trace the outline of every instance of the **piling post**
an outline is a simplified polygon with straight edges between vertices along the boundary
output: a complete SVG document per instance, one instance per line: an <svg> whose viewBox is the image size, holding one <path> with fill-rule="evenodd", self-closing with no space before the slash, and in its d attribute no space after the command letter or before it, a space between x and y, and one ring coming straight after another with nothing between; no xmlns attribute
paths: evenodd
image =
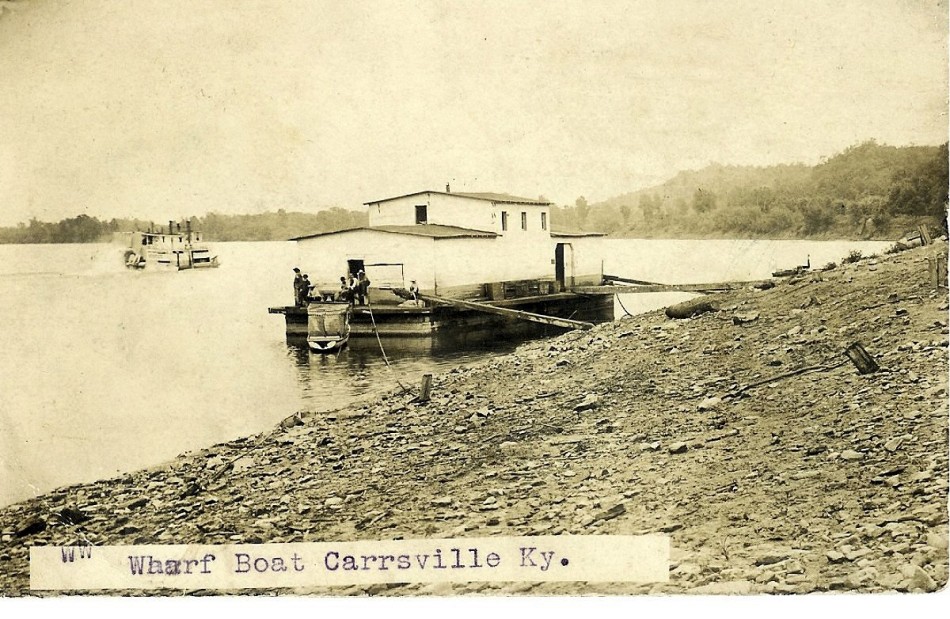
<svg viewBox="0 0 950 619"><path fill-rule="evenodd" d="M867 351L860 342L855 342L848 347L845 352L846 356L850 359L862 375L875 373L880 369L879 365Z"/></svg>
<svg viewBox="0 0 950 619"><path fill-rule="evenodd" d="M930 275L934 290L938 291L942 288L947 290L947 257L942 255L936 256L928 257L928 264Z"/></svg>
<svg viewBox="0 0 950 619"><path fill-rule="evenodd" d="M423 374L420 392L418 399L419 403L422 403L429 401L432 381L432 374Z"/></svg>

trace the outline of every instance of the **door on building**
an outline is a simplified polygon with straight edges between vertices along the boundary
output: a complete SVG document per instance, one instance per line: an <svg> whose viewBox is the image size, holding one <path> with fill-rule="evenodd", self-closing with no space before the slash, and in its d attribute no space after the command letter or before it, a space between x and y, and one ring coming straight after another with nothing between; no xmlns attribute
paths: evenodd
<svg viewBox="0 0 950 619"><path fill-rule="evenodd" d="M565 290L569 285L573 285L573 273L569 271L568 267L571 257L571 246L567 243L557 243L555 249L555 277L560 291Z"/></svg>
<svg viewBox="0 0 950 619"><path fill-rule="evenodd" d="M348 274L356 276L360 270L365 272L364 260L358 259L347 259L348 270Z"/></svg>

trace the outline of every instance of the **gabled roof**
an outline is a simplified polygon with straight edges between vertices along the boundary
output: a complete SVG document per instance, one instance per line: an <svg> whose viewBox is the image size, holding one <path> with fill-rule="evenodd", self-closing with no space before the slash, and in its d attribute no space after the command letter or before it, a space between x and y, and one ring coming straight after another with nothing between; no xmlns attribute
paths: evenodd
<svg viewBox="0 0 950 619"><path fill-rule="evenodd" d="M435 239L456 238L494 238L500 235L493 232L477 230L453 226L434 224L419 224L415 225L389 225L369 227L360 227L294 237L288 240L296 241L356 231L366 231L426 237Z"/></svg>
<svg viewBox="0 0 950 619"><path fill-rule="evenodd" d="M483 193L461 192L447 192L426 190L383 199L365 202L364 205L376 204L402 198L425 194L434 194L467 198L498 203L524 204L531 205L548 206L552 204L551 202L514 196L508 194L487 192Z"/></svg>

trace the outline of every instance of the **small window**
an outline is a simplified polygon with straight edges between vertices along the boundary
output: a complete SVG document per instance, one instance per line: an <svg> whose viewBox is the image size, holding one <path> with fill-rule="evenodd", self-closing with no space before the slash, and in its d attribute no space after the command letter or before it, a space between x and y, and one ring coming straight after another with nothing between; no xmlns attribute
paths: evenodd
<svg viewBox="0 0 950 619"><path fill-rule="evenodd" d="M415 224L427 224L427 205L415 205Z"/></svg>
<svg viewBox="0 0 950 619"><path fill-rule="evenodd" d="M541 214L541 229L543 230L547 230L547 213L543 212Z"/></svg>
<svg viewBox="0 0 950 619"><path fill-rule="evenodd" d="M522 230L527 230L527 213L522 211L521 216L521 226Z"/></svg>
<svg viewBox="0 0 950 619"><path fill-rule="evenodd" d="M507 231L508 227L508 214L506 211L502 211L501 214L501 227L502 231Z"/></svg>

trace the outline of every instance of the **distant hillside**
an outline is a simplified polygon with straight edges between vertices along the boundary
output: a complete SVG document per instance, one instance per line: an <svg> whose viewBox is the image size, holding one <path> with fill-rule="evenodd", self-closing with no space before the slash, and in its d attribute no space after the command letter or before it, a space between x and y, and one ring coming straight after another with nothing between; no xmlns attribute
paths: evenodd
<svg viewBox="0 0 950 619"><path fill-rule="evenodd" d="M257 241L286 240L292 237L309 234L369 225L366 211L357 211L335 207L315 213L286 212L282 210L255 215L223 215L210 213L198 221L207 239L222 241Z"/></svg>
<svg viewBox="0 0 950 619"><path fill-rule="evenodd" d="M946 231L948 189L948 145L892 147L869 141L851 147L816 166L796 164L763 167L711 165L699 170L682 172L660 185L628 193L591 205L581 196L573 206L552 207L552 228L606 232L614 236L646 237L791 238L896 238L921 223ZM211 241L256 241L283 240L295 236L367 225L367 213L337 207L313 213L279 211L253 215L225 215L213 213L191 218L193 227ZM114 233L148 228L149 221L122 219L102 220L84 214L52 224L34 219L14 227L0 228L0 243L62 243L107 241Z"/></svg>
<svg viewBox="0 0 950 619"><path fill-rule="evenodd" d="M580 197L574 207L553 208L552 223L562 227L606 232L616 236L680 237L699 236L753 238L893 238L922 222L945 230L948 177L948 145L893 147L870 141L851 147L816 166L798 164L763 167L726 166L714 164L700 170L681 172L665 183L589 205Z"/></svg>
<svg viewBox="0 0 950 619"><path fill-rule="evenodd" d="M315 213L287 212L283 210L253 215L224 215L210 212L203 217L185 218L191 220L193 229L202 232L205 239L212 241L270 241L283 240L300 235L363 226L367 225L367 213L335 207ZM100 220L85 214L54 223L42 222L34 219L14 227L0 227L0 243L83 243L109 241L114 234L147 229L154 223L155 227L167 226L167 222L150 222L145 220L127 219Z"/></svg>

